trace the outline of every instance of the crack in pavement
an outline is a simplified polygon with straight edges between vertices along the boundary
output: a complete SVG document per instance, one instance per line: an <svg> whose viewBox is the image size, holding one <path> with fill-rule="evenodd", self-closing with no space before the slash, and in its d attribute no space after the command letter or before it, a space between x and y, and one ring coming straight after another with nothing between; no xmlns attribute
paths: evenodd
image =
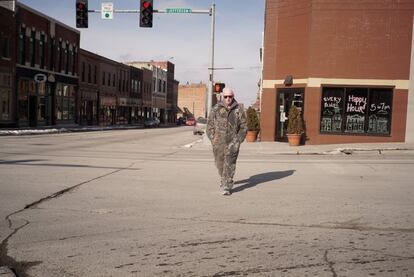
<svg viewBox="0 0 414 277"><path fill-rule="evenodd" d="M83 185L99 179L103 178L121 171L126 170L132 167L136 163L131 163L129 166L115 170L110 172L88 180L67 188L66 188L26 205L21 209L7 215L5 219L8 223L8 228L13 230L0 244L0 266L4 266L10 269L15 275L19 277L23 277L28 276L26 273L27 269L33 266L41 263L41 261L30 262L22 261L18 262L7 254L8 252L7 246L10 239L19 231L25 227L30 223L28 220L23 220L26 222L20 226L16 228L12 228L13 225L11 217L28 209L35 207L40 204L47 201L57 198L63 195L68 192L72 191L79 187Z"/></svg>
<svg viewBox="0 0 414 277"><path fill-rule="evenodd" d="M324 259L333 275L331 276L336 277L337 277L337 275L333 266L334 264L334 262L329 261L328 258L328 250L325 250L324 257Z"/></svg>

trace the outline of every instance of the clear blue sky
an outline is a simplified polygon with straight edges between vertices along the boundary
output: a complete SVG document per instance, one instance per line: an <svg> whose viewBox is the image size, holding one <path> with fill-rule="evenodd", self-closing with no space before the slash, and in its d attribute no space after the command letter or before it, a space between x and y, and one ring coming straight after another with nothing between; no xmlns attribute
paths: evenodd
<svg viewBox="0 0 414 277"><path fill-rule="evenodd" d="M208 82L208 75L210 44L210 16L203 14L154 14L153 28L139 28L139 14L126 14L114 13L114 20L102 20L100 13L89 13L89 29L81 29L81 47L85 49L121 62L136 60L169 60L175 64L175 77L181 84L190 83ZM258 89L257 84L260 77L260 69L259 50L261 46L264 21L264 0L218 0L214 1L200 0L154 0L154 9L161 9L179 7L208 10L214 2L216 6L215 67L233 67L233 70L216 70L214 79L234 88L236 92L236 99L248 106L254 102ZM66 24L75 28L75 0L18 0L21 2ZM139 0L115 0L111 1L89 0L89 9L99 10L102 2L113 2L115 9L139 9Z"/></svg>

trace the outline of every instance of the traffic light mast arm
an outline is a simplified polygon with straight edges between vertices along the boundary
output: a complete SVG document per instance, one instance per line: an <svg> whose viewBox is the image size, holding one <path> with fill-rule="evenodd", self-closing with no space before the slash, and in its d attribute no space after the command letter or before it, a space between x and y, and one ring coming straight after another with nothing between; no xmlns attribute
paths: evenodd
<svg viewBox="0 0 414 277"><path fill-rule="evenodd" d="M114 13L140 13L140 10L134 9L128 10L119 9L117 10L113 10ZM209 14L209 10L193 10L188 13L202 14ZM88 12L91 13L100 13L103 11L101 10L89 9ZM153 12L154 13L167 13L167 11L165 10L158 10L154 9Z"/></svg>

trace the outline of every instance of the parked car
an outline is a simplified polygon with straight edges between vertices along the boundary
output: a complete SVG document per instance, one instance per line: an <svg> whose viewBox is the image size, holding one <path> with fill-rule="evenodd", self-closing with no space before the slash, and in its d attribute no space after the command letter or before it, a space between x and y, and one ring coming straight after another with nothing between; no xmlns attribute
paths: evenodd
<svg viewBox="0 0 414 277"><path fill-rule="evenodd" d="M150 117L152 118L147 118L144 122L144 127L159 127L160 123L160 120L156 117Z"/></svg>
<svg viewBox="0 0 414 277"><path fill-rule="evenodd" d="M184 123L188 126L194 126L196 122L197 121L193 118L187 118L186 123Z"/></svg>
<svg viewBox="0 0 414 277"><path fill-rule="evenodd" d="M199 134L201 135L205 133L207 124L207 119L202 117L199 117L196 121L196 122L194 126L193 133L195 135Z"/></svg>
<svg viewBox="0 0 414 277"><path fill-rule="evenodd" d="M177 125L180 125L185 124L184 118L183 117L179 117L176 122Z"/></svg>

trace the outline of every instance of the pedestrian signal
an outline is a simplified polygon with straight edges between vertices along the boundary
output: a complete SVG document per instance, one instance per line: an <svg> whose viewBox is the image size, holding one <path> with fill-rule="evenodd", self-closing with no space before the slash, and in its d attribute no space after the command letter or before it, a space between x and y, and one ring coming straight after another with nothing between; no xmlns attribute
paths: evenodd
<svg viewBox="0 0 414 277"><path fill-rule="evenodd" d="M76 0L76 27L79 28L88 28L88 1L86 0Z"/></svg>
<svg viewBox="0 0 414 277"><path fill-rule="evenodd" d="M144 27L151 28L153 24L152 25L153 17L153 0L140 0L140 27Z"/></svg>
<svg viewBox="0 0 414 277"><path fill-rule="evenodd" d="M221 93L223 90L225 86L225 84L223 83L215 83L214 88L214 92L217 93Z"/></svg>

